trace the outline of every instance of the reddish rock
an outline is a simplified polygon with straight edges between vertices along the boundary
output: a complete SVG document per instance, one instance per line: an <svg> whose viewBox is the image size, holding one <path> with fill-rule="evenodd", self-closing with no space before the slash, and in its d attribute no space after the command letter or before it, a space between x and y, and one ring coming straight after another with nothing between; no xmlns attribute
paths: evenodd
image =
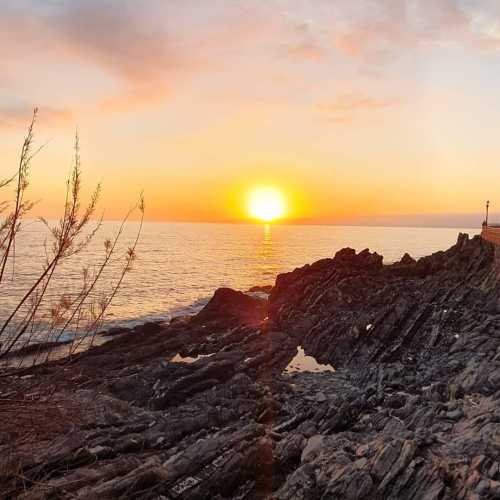
<svg viewBox="0 0 500 500"><path fill-rule="evenodd" d="M261 323L267 315L267 302L265 299L252 297L242 292L227 288L218 288L208 303L195 317L193 321L198 324L216 323L223 326L240 325L257 325Z"/></svg>

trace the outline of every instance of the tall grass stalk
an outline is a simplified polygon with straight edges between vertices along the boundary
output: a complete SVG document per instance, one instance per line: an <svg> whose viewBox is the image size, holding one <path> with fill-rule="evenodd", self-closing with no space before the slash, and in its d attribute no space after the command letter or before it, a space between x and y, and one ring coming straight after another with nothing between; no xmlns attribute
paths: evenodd
<svg viewBox="0 0 500 500"><path fill-rule="evenodd" d="M50 244L45 243L45 254L41 271L34 281L19 297L0 325L0 360L9 357L34 343L47 342L59 342L65 335L74 334L69 352L74 353L85 342L93 344L95 335L103 325L108 310L136 258L136 251L144 220L144 199L141 192L138 202L126 213L113 239L105 239L102 260L97 265L90 263L82 269L82 285L76 294L58 293L59 298L48 305L47 293L54 285L54 277L63 264L72 262L72 258L81 253L89 246L102 226L102 216L95 217L101 193L101 184L97 185L86 205L82 206L82 175L79 140L76 133L72 168L66 183L66 193L62 216L54 226L42 217L39 221L47 228ZM16 238L23 226L23 222L33 207L33 203L26 199L32 159L40 149L33 151L34 130L37 114L36 108L22 146L16 174L0 182L0 194L5 193L7 188L14 186L14 201L0 200L0 215L7 213L0 221L0 307L2 300L2 289L6 283L8 263L12 262L11 280L17 280L15 261ZM117 254L126 223L135 212L140 213L140 222L132 244L120 258ZM118 262L114 283L108 293L99 290L106 268ZM35 352L35 357L29 350L34 363L40 361L40 352ZM95 269L93 273L89 272L90 266Z"/></svg>

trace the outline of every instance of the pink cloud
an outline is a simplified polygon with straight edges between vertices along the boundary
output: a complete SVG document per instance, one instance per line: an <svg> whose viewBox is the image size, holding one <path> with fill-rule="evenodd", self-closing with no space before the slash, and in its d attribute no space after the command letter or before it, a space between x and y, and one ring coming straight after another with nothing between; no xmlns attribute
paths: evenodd
<svg viewBox="0 0 500 500"><path fill-rule="evenodd" d="M268 11L257 7L253 8L239 2L229 3L217 1L206 6L175 0L168 2L153 0L146 5L130 0L88 0L59 5L55 8L45 10L38 5L28 12L14 3L6 7L0 20L0 43L11 61L15 62L27 56L36 56L42 61L66 61L99 68L115 82L115 90L102 97L96 104L97 108L109 111L123 111L160 102L168 97L174 88L181 88L186 81L226 64L231 53L239 56L243 46L274 37L281 22L267 15ZM298 51L312 58L312 47L299 47Z"/></svg>
<svg viewBox="0 0 500 500"><path fill-rule="evenodd" d="M475 22L476 12L464 10L457 0L421 0L417 3L406 0L381 0L375 3L361 1L355 5L367 7L352 11L333 27L333 37L334 45L347 56L373 63L378 63L413 49L430 47L444 44L480 48L500 48L500 41L489 32L479 29Z"/></svg>
<svg viewBox="0 0 500 500"><path fill-rule="evenodd" d="M287 55L294 59L303 60L318 61L322 61L326 57L327 51L322 47L318 45L313 42L302 42L302 43L291 45L287 47Z"/></svg>
<svg viewBox="0 0 500 500"><path fill-rule="evenodd" d="M0 127L5 128L15 128L17 129L25 127L30 121L32 116L34 107L27 104L19 104L0 108ZM71 110L59 109L48 106L43 106L39 109L38 116L38 120L42 120L45 126L53 127L66 126L73 123L74 116Z"/></svg>
<svg viewBox="0 0 500 500"><path fill-rule="evenodd" d="M297 80L297 65L311 60L325 67L331 56L341 54L357 61L365 72L380 75L384 65L413 50L443 44L456 44L481 49L500 48L500 42L490 28L491 21L500 16L498 9L483 9L480 16L473 9L466 10L458 0L337 0L319 0L315 3L271 0L267 2L247 2L240 0L214 0L206 3L189 0L151 0L146 3L129 0L92 0L68 2L46 2L5 0L0 21L0 44L3 49L2 72L9 77L9 87L16 96L16 71L9 71L9 65L22 64L26 59L49 65L53 62L65 61L98 70L111 82L95 101L96 110L125 111L153 105L167 99L193 79L222 73L233 74L250 64L261 64L263 73L275 64L281 73L293 75ZM308 78L305 70L299 77Z"/></svg>
<svg viewBox="0 0 500 500"><path fill-rule="evenodd" d="M380 99L360 94L351 93L347 94L342 94L338 96L332 101L328 103L318 104L317 109L327 121L338 123L351 123L358 116L362 113L379 110L396 106L401 104L401 101L396 99Z"/></svg>

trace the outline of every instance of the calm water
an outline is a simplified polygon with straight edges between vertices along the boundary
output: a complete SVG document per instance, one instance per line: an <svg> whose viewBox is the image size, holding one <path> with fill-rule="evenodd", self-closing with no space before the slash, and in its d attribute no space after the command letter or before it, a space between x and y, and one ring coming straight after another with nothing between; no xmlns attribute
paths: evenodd
<svg viewBox="0 0 500 500"><path fill-rule="evenodd" d="M287 366L284 371L285 373L310 372L331 372L335 371L332 365L328 364L321 364L312 356L307 355L302 347L303 346L297 346L297 353Z"/></svg>
<svg viewBox="0 0 500 500"><path fill-rule="evenodd" d="M384 255L384 262L397 261L406 251L416 258L447 248L455 242L459 231L475 234L478 229L403 228L328 226L284 226L164 223L145 223L138 249L138 259L125 281L109 312L108 323L129 325L155 319L167 319L173 315L193 313L203 306L216 288L224 286L245 290L254 285L272 284L277 274L288 271L321 258L333 256L336 251L347 246L360 250L368 247ZM18 242L16 252L16 281L3 285L0 300L0 319L10 312L17 296L35 279L41 268L39 257L43 255L46 230L38 223L28 223ZM119 223L105 222L97 237L87 251L59 270L48 295L49 303L62 293L73 294L79 289L83 265L97 265L102 257L104 237L114 236ZM137 225L131 222L124 233L123 245L117 255L117 260L104 277L104 289L109 290L126 247L133 239Z"/></svg>

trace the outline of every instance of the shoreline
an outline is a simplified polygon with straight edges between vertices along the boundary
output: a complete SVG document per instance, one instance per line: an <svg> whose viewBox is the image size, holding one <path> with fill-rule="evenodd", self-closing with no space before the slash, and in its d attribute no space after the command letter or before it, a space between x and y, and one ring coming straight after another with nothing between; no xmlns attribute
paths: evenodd
<svg viewBox="0 0 500 500"><path fill-rule="evenodd" d="M168 319L162 319L142 321L133 319L127 320L117 320L118 326L113 324L106 329L95 334L87 343L91 342L92 346L84 345L75 352L75 354L86 351L94 346L101 345L114 337L122 335L154 330L185 318L192 318L200 312L211 299L207 298L204 304L199 306L198 310L189 314L181 314L172 316ZM42 354L47 353L56 355L51 359L63 359L69 356L65 352L64 346L72 344L73 340L61 340L57 342L49 341L33 342L19 349L13 350L5 357L5 361L0 363L0 370L3 368L10 368L9 363L12 361L24 361L21 366L25 367L30 365L29 358ZM267 299L274 285L255 285L242 293L257 298ZM194 306L187 306L185 310L192 310ZM34 364L41 364L46 361L40 360ZM196 303L203 302L199 298Z"/></svg>
<svg viewBox="0 0 500 500"><path fill-rule="evenodd" d="M0 491L15 497L21 490L30 498L52 494L65 497L116 498L125 495L137 498L263 498L409 498L432 500L477 498L500 494L500 312L496 247L476 237L459 236L455 246L416 261L406 254L399 262L385 266L379 254L342 249L332 259L323 259L279 276L267 299L224 288L218 289L205 307L196 315L112 335L108 341L68 359L22 369L9 377L0 377L0 401L8 411L19 400L32 409L31 420L3 421L0 445L4 470L21 471L0 481ZM285 373L299 346L319 363L335 366L335 371ZM176 355L193 358L190 363L173 361ZM52 421L61 422L58 429L48 424Z"/></svg>

